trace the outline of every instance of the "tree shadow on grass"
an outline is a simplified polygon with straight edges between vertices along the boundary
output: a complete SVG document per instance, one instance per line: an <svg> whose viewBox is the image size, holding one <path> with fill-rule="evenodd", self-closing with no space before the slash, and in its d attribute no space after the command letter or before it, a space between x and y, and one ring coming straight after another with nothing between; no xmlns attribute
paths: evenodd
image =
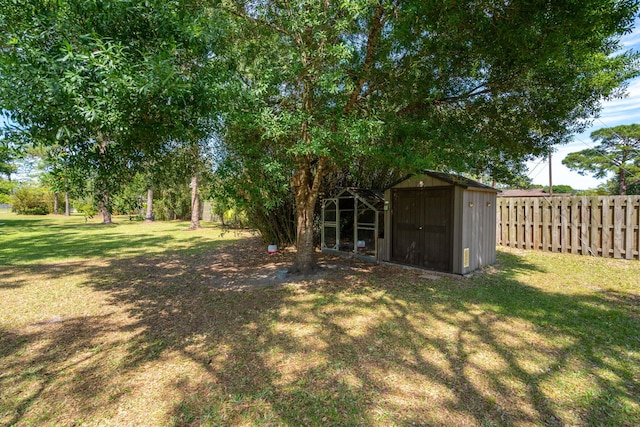
<svg viewBox="0 0 640 427"><path fill-rule="evenodd" d="M52 423L49 412L54 412L56 406L64 406L62 424L73 424L75 417L98 410L105 402L95 397L112 381L107 375L113 354L108 351L125 345L127 341L114 341L106 343L107 336L119 328L110 315L62 319L58 318L29 325L18 332L7 330L0 330L0 359L3 372L0 376L1 389L0 422L8 426L25 424L23 417L28 411L32 411L26 424ZM71 400L73 404L66 406L59 403Z"/></svg>
<svg viewBox="0 0 640 427"><path fill-rule="evenodd" d="M75 415L89 424L98 424L97 418L115 419L117 410L133 403L142 391L129 389L132 377L150 387L151 379L142 374L151 369L161 369L167 391L178 399L167 402L166 423L178 425L556 425L633 425L640 403L638 381L638 331L640 327L636 296L613 291L576 295L552 293L520 283L519 274L545 274L544 270L513 254L501 254L499 270L472 279L425 281L420 273L344 260L324 276L287 286L263 279L289 263L289 256L268 257L257 240L246 240L196 255L135 258L82 266L82 273L90 277L84 285L107 297L113 314L36 327L34 331L4 331L0 351L5 376L0 377L0 387L33 390L8 404L14 412L9 422L32 422L34 407L43 405L55 413L52 397L69 400L81 408ZM51 275L73 274L62 267ZM583 387L584 393L576 393L570 388ZM168 396L159 393L157 405ZM46 335L46 345L38 345Z"/></svg>
<svg viewBox="0 0 640 427"><path fill-rule="evenodd" d="M33 236L29 235L8 240L3 243L4 248L0 250L0 257L6 265L11 265L18 261L22 263L37 261L53 257L60 259L80 256L84 257L108 257L117 256L125 251L131 255L143 254L151 247L168 247L173 238L167 235L151 236L132 236L124 231L120 233L111 233L92 240L89 244L87 236L83 234L81 230L67 231L60 234L51 233L43 235Z"/></svg>
<svg viewBox="0 0 640 427"><path fill-rule="evenodd" d="M435 296L425 299L423 294L388 289L388 295L393 295L397 319L402 322L402 338L410 342L430 342L452 368L446 384L459 398L453 406L457 411L467 411L478 425L517 425L524 423L551 425L636 425L640 415L640 381L637 375L640 364L640 319L637 302L638 296L605 291L584 295L573 295L546 292L513 279L516 272L542 270L526 264L524 260L509 254L502 254L501 259L508 266L497 275L483 275L470 283L445 281L433 286ZM405 320L411 314L404 308L407 301L429 313L431 318L454 329L456 333L444 340L433 339ZM416 374L434 375L434 364L419 355L419 347L414 344ZM573 393L573 399L565 400Z"/></svg>
<svg viewBox="0 0 640 427"><path fill-rule="evenodd" d="M129 223L106 225L93 223L81 224L73 222L60 224L54 223L48 224L45 219L31 219L18 218L7 221L6 233L0 237L0 265L14 265L73 258L105 258L127 256L146 256L150 248L158 253L164 248L169 250L184 242L185 250L200 250L214 247L220 242L195 235L178 243L175 236L162 231L156 232L151 224L144 228ZM106 234L100 231L106 228L110 229ZM223 234L229 233L221 230Z"/></svg>

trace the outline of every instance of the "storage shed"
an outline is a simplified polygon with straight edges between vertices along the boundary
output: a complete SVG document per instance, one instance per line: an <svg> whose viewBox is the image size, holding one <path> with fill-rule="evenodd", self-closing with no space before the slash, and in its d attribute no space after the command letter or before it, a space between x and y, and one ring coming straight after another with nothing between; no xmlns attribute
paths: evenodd
<svg viewBox="0 0 640 427"><path fill-rule="evenodd" d="M322 221L321 248L323 252L345 253L376 262L379 238L383 235L384 222L383 217L384 198L382 194L367 189L351 188L345 188L337 193L334 197L322 199Z"/></svg>
<svg viewBox="0 0 640 427"><path fill-rule="evenodd" d="M495 263L496 257L496 195L498 191L493 188L461 176L433 171L424 171L423 173L407 177L385 191L385 228L388 232L378 243L380 250L378 256L380 260L415 266L433 270L458 274L466 274L483 266Z"/></svg>

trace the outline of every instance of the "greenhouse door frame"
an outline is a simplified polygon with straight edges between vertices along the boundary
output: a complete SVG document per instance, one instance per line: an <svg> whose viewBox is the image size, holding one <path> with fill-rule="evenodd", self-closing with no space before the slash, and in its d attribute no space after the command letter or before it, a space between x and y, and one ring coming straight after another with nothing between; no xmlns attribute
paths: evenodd
<svg viewBox="0 0 640 427"><path fill-rule="evenodd" d="M322 203L321 230L321 249L335 253L349 253L368 260L377 260L379 231L380 227L379 210L371 204L351 190L345 189L339 193L336 197L323 199ZM341 235L341 226L347 225L342 223L343 211L353 211L353 234L349 233L349 236ZM373 255L359 253L367 246L359 247L359 242L363 242L366 238L363 235L373 233L373 237L369 239L373 247ZM370 210L373 214L373 222L359 222L360 211ZM353 200L353 209L340 209L340 201ZM333 211L326 208L332 205L335 207L335 217L332 215L327 215L327 211ZM327 229L332 229L336 231L334 236L327 235ZM331 241L330 237L334 237L335 244L332 246L328 246L327 241ZM350 239L352 247L346 250L343 246L348 246ZM359 205L363 205L365 209L359 208Z"/></svg>

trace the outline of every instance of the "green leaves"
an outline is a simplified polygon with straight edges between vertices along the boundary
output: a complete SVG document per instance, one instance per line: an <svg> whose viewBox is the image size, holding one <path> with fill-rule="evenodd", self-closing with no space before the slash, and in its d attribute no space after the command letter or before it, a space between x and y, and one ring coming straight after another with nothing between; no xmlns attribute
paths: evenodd
<svg viewBox="0 0 640 427"><path fill-rule="evenodd" d="M600 129L591 133L591 139L595 142L599 142L598 146L569 154L561 163L581 174L591 173L597 178L603 178L613 174L618 185L618 194L627 194L628 188L640 182L640 124L632 124Z"/></svg>
<svg viewBox="0 0 640 427"><path fill-rule="evenodd" d="M400 5L390 2L346 1L323 5L301 1L288 6L271 2L229 7L235 10L251 10L251 15L233 14L238 29L235 51L245 66L240 72L250 75L251 85L246 87L257 104L262 104L256 128L262 129L262 137L287 147L286 152L293 156L330 156L336 162L365 151L358 144L376 144L375 138L363 138L366 129L377 129L371 135L385 134L390 137L407 125L415 130L423 128L421 140L411 142L445 154L476 146L479 151L494 151L498 162L544 152L550 144L559 143L581 126L579 120L597 112L601 98L613 95L624 80L638 73L634 55L614 55L617 35L627 30L637 6L630 4L592 2L560 5L546 2L404 2ZM341 125L352 121L359 124L353 129Z"/></svg>

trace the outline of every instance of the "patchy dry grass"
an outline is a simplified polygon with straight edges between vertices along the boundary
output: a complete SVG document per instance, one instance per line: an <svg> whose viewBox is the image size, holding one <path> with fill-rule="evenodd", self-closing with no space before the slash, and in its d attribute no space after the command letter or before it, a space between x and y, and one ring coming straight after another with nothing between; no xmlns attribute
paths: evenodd
<svg viewBox="0 0 640 427"><path fill-rule="evenodd" d="M60 256L37 259L27 243L7 249L6 243L17 238L15 233L0 234L0 425L175 426L199 425L294 426L302 425L379 426L439 425L444 426L639 425L640 413L640 262L510 250L499 253L499 265L471 279L442 278L430 281L421 272L323 257L324 271L316 277L280 283L274 275L290 261L290 252L269 257L256 239L249 236L222 241L219 230L211 228L194 233L184 231L185 224L123 224L113 227L56 222L70 234L60 239ZM60 231L45 220L28 219L21 232L52 242ZM84 249L100 240L121 246L93 252Z"/></svg>

